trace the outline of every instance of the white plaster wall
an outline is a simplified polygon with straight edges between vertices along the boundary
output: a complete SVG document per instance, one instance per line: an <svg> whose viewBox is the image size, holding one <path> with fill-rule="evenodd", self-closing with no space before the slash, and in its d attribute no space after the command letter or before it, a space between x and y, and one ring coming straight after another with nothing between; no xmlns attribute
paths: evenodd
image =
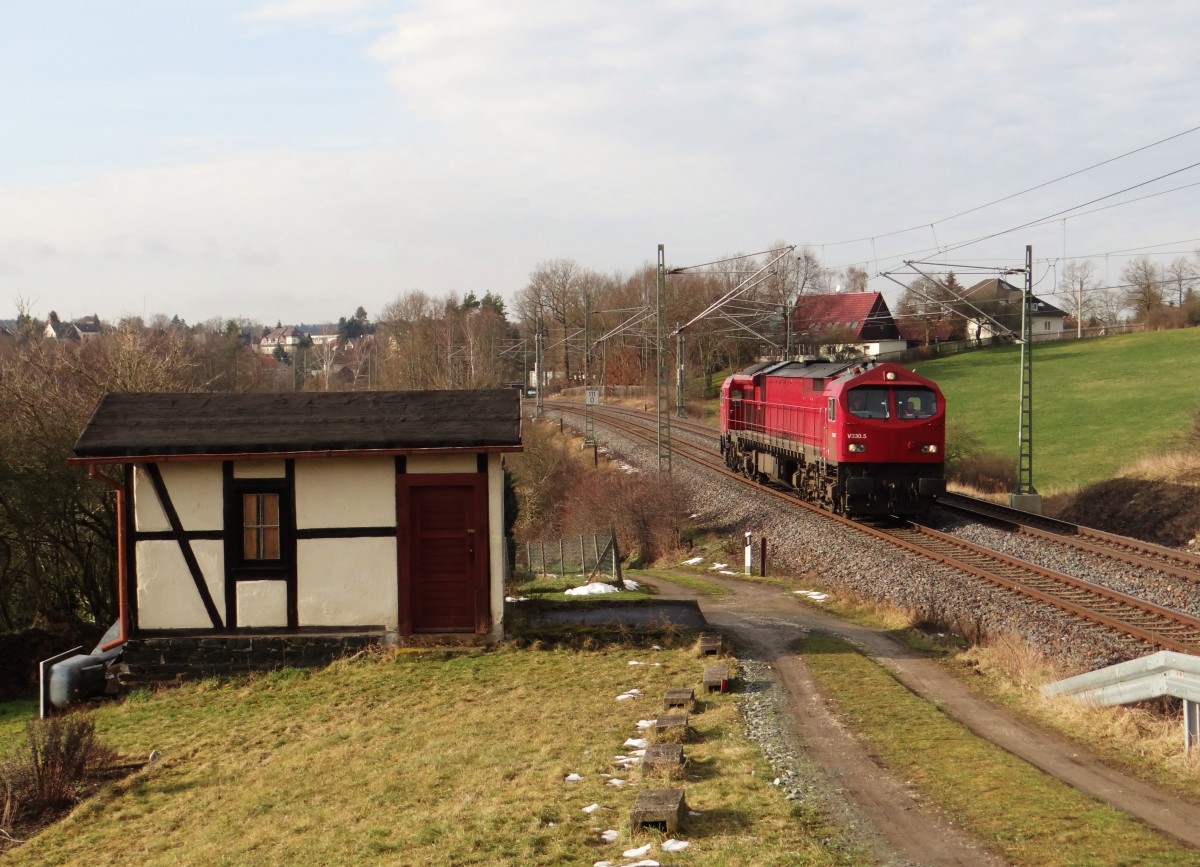
<svg viewBox="0 0 1200 867"><path fill-rule="evenodd" d="M211 628L212 624L186 564L180 547L175 541L150 540L138 542L136 546L137 570L137 606L139 627L149 629L186 628ZM191 545L218 613L225 621L223 543L218 540L196 540Z"/></svg>
<svg viewBox="0 0 1200 867"><path fill-rule="evenodd" d="M287 589L286 582L278 580L262 580L258 581L237 581L237 626L242 627L287 627Z"/></svg>
<svg viewBox="0 0 1200 867"><path fill-rule="evenodd" d="M137 530L151 532L170 530L170 526L152 485L148 472L141 467L135 467L133 476L134 488L135 525Z"/></svg>
<svg viewBox="0 0 1200 867"><path fill-rule="evenodd" d="M502 456L498 454L489 454L488 459L488 504L490 583L489 592L493 626L497 627L502 623L504 608L504 544L503 479Z"/></svg>
<svg viewBox="0 0 1200 867"><path fill-rule="evenodd" d="M221 530L223 524L223 484L221 463L217 462L181 463L158 464L165 486L185 531ZM148 473L137 466L134 472L134 499L137 530L150 532L170 530L164 509L159 502Z"/></svg>
<svg viewBox="0 0 1200 867"><path fill-rule="evenodd" d="M282 460L250 460L248 461L235 461L233 467L233 477L238 478L286 478L286 462Z"/></svg>
<svg viewBox="0 0 1200 867"><path fill-rule="evenodd" d="M406 472L412 474L443 473L475 473L477 469L476 454L428 455L410 454L406 459Z"/></svg>
<svg viewBox="0 0 1200 867"><path fill-rule="evenodd" d="M349 458L296 461L295 477L297 528L302 529L340 527L394 527L396 522L396 479L394 458Z"/></svg>
<svg viewBox="0 0 1200 867"><path fill-rule="evenodd" d="M300 626L333 626L382 625L394 631L398 625L398 586L397 545L394 537L378 538L298 540L298 613Z"/></svg>

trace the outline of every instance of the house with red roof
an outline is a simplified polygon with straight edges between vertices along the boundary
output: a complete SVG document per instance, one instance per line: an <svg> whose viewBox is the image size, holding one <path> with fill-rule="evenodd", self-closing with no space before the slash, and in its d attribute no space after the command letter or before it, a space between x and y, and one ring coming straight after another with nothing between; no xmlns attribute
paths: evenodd
<svg viewBox="0 0 1200 867"><path fill-rule="evenodd" d="M875 292L841 293L801 296L793 309L792 324L795 340L805 354L845 357L860 356L871 357L904 350L907 346L881 293Z"/></svg>

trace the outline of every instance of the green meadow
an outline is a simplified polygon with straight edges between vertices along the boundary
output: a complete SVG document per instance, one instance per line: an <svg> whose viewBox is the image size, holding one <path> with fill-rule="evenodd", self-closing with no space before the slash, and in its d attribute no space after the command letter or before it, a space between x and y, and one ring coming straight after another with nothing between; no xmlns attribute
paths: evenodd
<svg viewBox="0 0 1200 867"><path fill-rule="evenodd" d="M1033 345L1033 408L1034 484L1040 489L1067 489L1112 477L1138 459L1181 448L1200 405L1200 328L1194 328ZM1011 454L1016 461L1019 426L1020 350L1015 346L972 352L913 365L917 372L936 381L945 395L949 417L978 440L985 450Z"/></svg>

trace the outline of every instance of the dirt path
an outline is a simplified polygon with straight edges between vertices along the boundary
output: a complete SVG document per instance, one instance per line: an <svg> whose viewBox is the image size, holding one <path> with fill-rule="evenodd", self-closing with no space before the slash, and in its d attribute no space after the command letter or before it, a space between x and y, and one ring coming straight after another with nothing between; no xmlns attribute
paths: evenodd
<svg viewBox="0 0 1200 867"><path fill-rule="evenodd" d="M792 725L804 746L869 818L891 852L876 849L883 860L910 859L921 864L1003 864L982 850L977 842L950 826L943 816L930 812L903 785L891 777L834 719L801 658L789 648L807 630L845 637L861 646L903 684L973 732L1075 788L1136 817L1146 824L1200 849L1200 807L1106 766L1065 738L1036 727L1008 711L985 702L929 660L922 657L878 631L855 625L802 605L780 588L705 576L729 589L732 595L719 599L702 597L666 581L659 586L663 596L697 599L708 621L775 668L787 692Z"/></svg>

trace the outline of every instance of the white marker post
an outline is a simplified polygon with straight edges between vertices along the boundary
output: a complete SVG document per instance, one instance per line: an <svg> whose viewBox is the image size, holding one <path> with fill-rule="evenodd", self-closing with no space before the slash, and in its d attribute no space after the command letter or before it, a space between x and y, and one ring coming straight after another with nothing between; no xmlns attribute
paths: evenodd
<svg viewBox="0 0 1200 867"><path fill-rule="evenodd" d="M745 541L744 562L745 574L749 577L752 573L752 533L748 531L745 534Z"/></svg>

